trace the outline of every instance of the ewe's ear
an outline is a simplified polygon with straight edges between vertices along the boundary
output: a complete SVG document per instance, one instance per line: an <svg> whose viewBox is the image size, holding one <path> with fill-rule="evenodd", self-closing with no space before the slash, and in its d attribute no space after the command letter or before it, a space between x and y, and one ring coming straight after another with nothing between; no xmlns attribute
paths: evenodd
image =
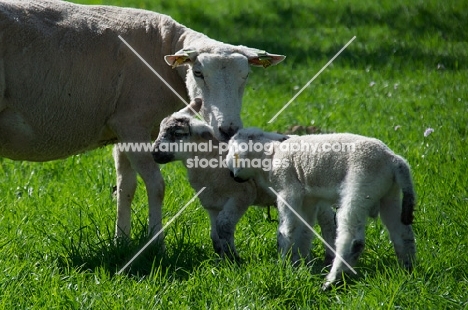
<svg viewBox="0 0 468 310"><path fill-rule="evenodd" d="M260 52L256 54L258 55L252 57L248 57L248 61L250 65L254 66L267 68L269 66L278 64L286 58L286 56L282 55L271 54L263 51Z"/></svg>
<svg viewBox="0 0 468 310"><path fill-rule="evenodd" d="M239 50L238 50L241 54L245 55L248 59L249 64L253 66L257 66L266 68L272 65L276 65L282 61L287 57L283 55L272 54L268 53L268 52L243 46L238 46Z"/></svg>
<svg viewBox="0 0 468 310"><path fill-rule="evenodd" d="M166 63L174 68L184 64L191 63L193 63L198 55L198 52L192 49L185 49L178 51L176 54L172 55L168 55L164 56Z"/></svg>
<svg viewBox="0 0 468 310"><path fill-rule="evenodd" d="M191 117L199 113L200 110L203 102L201 98L195 98L195 99L191 101L189 105L182 109L177 112Z"/></svg>
<svg viewBox="0 0 468 310"><path fill-rule="evenodd" d="M253 66L257 66L266 68L272 65L276 65L282 61L287 57L283 55L271 54L265 51L260 50L243 46L238 46L238 52L246 56L248 59L249 64Z"/></svg>

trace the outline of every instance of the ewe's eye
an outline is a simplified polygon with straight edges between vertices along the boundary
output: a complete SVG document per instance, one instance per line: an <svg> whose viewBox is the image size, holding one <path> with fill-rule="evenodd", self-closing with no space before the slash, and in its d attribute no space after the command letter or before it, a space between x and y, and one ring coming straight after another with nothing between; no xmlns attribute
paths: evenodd
<svg viewBox="0 0 468 310"><path fill-rule="evenodd" d="M195 77L203 79L204 77L201 71L197 70L194 70L193 73Z"/></svg>

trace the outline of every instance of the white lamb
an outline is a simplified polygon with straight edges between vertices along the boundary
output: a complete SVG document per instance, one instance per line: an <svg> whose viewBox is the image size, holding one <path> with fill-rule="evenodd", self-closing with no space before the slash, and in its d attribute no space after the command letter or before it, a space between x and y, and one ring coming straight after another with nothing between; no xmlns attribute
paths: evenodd
<svg viewBox="0 0 468 310"><path fill-rule="evenodd" d="M222 145L214 138L213 129L207 124L193 117L193 111L199 111L202 104L200 98L190 104L193 109L185 108L167 117L161 122L159 135L153 146L154 151L153 156L156 162L161 164L178 160L182 160L188 171L189 183L198 192L202 187L206 187L199 197L202 204L210 216L211 228L211 237L215 251L222 257L226 255L231 258L238 258L234 243L234 234L236 225L242 216L250 205L265 206L276 205L275 195L257 186L255 181L251 180L241 183L236 182L231 176L227 166L222 167L227 150L227 144ZM333 244L336 232L334 213L331 208L324 207L318 214L318 221L321 227L324 239ZM277 134L269 134L269 138L275 141L284 141L288 136ZM333 259L333 251L326 249L325 264L330 264ZM211 149L201 151L203 145L213 145ZM186 152L181 149L185 146Z"/></svg>
<svg viewBox="0 0 468 310"><path fill-rule="evenodd" d="M290 250L293 262L309 253L311 241L306 227L294 213L289 209L288 204L311 225L315 222L318 201L338 206L337 221L336 256L323 288L329 288L349 266L353 266L364 249L364 235L367 216L376 217L379 212L382 220L389 232L397 257L404 267L411 269L415 254L415 242L412 226L415 197L409 166L404 159L393 152L383 143L376 139L347 133L335 134L297 136L281 142L270 140L269 134L257 129L242 129L232 139L227 159L227 165L237 179L246 180L252 179L265 190L274 189L282 199L277 199L280 221L278 232L278 246L284 258ZM259 168L259 162L272 164L269 171ZM259 150L259 143L264 151ZM249 148L248 143L254 146Z"/></svg>

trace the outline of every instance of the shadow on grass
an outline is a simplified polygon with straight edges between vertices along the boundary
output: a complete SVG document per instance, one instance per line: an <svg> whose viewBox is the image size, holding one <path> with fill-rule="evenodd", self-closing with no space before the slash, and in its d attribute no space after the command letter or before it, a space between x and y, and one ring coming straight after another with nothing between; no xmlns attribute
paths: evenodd
<svg viewBox="0 0 468 310"><path fill-rule="evenodd" d="M102 268L108 272L111 276L115 275L119 270L129 262L138 251L143 248L150 238L146 233L146 229L142 229L138 235L131 240L127 239L115 239L112 237L103 238L97 235L98 242L95 236L89 236L89 232L84 232L82 228L77 235L70 238L67 244L63 244L65 255L59 258L58 263L59 267L64 268L75 268L82 271L93 271L97 268ZM177 237L166 243L166 251L161 251L161 246L157 244L153 244L147 247L122 273L129 276L143 277L149 275L156 270L165 274L169 273L173 277L177 279L186 279L191 272L199 266L204 261L215 258L213 254L200 246L187 241L184 230L180 233L171 232L170 229L167 233ZM108 229L107 236L112 236Z"/></svg>

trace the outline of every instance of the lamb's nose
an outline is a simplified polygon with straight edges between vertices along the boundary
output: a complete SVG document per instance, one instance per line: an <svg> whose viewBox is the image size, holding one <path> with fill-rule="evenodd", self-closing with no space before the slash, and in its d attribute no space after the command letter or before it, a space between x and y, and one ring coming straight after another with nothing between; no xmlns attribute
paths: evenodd
<svg viewBox="0 0 468 310"><path fill-rule="evenodd" d="M238 177L235 177L232 171L230 171L230 176L238 183L243 183L247 181L249 180L244 180Z"/></svg>

